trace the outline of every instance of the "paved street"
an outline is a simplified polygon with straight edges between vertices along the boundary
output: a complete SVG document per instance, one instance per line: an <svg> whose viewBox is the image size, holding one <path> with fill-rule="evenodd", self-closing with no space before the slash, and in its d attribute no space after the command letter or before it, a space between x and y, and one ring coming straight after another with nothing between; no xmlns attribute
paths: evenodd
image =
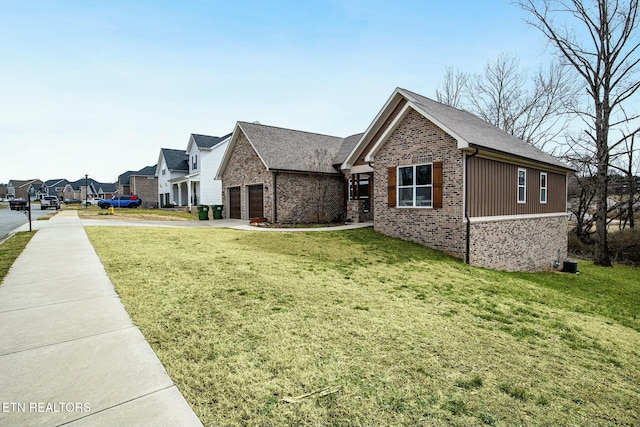
<svg viewBox="0 0 640 427"><path fill-rule="evenodd" d="M25 211L13 211L6 207L0 207L0 241L9 233L24 224L28 223L28 218L25 213ZM32 210L32 218L34 222L40 217L54 211L50 210L40 210L40 206L33 206L36 208Z"/></svg>

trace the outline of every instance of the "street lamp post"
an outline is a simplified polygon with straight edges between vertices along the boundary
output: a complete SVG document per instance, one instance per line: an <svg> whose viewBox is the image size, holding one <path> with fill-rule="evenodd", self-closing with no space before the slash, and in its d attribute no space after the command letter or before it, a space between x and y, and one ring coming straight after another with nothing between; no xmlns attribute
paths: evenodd
<svg viewBox="0 0 640 427"><path fill-rule="evenodd" d="M85 174L85 209L87 209L88 193L88 174Z"/></svg>

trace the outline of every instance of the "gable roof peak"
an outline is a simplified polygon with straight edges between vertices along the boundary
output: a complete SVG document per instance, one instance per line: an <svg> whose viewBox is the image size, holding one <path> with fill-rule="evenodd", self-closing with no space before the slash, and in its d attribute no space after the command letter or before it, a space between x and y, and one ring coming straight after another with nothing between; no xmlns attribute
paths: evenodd
<svg viewBox="0 0 640 427"><path fill-rule="evenodd" d="M231 136L231 132L221 137L200 134L192 133L191 138L198 148L212 148L217 145L229 138Z"/></svg>
<svg viewBox="0 0 640 427"><path fill-rule="evenodd" d="M477 148L487 152L498 153L502 156L540 163L566 170L571 169L555 157L517 138L492 124L469 112L439 102L403 88L397 87L369 127L360 141L353 149L343 163L342 168L347 170L359 159L370 162L408 112L410 108L433 123L456 140L458 149Z"/></svg>

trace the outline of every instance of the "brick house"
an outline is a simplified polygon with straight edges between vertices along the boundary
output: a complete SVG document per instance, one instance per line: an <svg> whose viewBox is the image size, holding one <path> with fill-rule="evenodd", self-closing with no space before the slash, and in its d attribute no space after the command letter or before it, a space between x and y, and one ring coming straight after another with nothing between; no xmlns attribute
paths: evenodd
<svg viewBox="0 0 640 427"><path fill-rule="evenodd" d="M447 252L477 266L513 271L524 270L532 271L552 269L555 261L563 261L567 252L567 174L572 170L553 157L514 137L469 113L439 103L404 89L397 88L340 167L356 188L364 181L373 199L374 228L384 234L416 242ZM350 204L360 204L361 200L352 200Z"/></svg>
<svg viewBox="0 0 640 427"><path fill-rule="evenodd" d="M274 223L306 223L345 220L344 177L339 168L346 155L353 147L359 136L344 138L263 125L258 123L238 122L233 132L216 177L223 182L224 215L228 218L244 219L261 218Z"/></svg>
<svg viewBox="0 0 640 427"><path fill-rule="evenodd" d="M16 198L22 198L24 199L31 198L31 200L38 200L42 193L42 187L44 182L38 179L30 179L28 180L9 180L7 187L7 195L12 196Z"/></svg>
<svg viewBox="0 0 640 427"><path fill-rule="evenodd" d="M118 176L116 184L116 193L120 195L128 195L133 194L138 196L142 201L142 207L151 208L158 208L158 178L155 176L157 164L152 166L147 166L137 171L128 171Z"/></svg>

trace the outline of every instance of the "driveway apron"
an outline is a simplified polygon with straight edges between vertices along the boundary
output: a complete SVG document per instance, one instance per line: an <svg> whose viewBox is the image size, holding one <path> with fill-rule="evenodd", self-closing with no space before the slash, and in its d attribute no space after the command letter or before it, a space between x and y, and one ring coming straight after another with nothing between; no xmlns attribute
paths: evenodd
<svg viewBox="0 0 640 427"><path fill-rule="evenodd" d="M38 231L14 264L0 287L0 426L116 425L139 426L198 426L202 425L172 381L138 328L133 325L89 240L75 211L62 211L49 221L37 223Z"/></svg>

